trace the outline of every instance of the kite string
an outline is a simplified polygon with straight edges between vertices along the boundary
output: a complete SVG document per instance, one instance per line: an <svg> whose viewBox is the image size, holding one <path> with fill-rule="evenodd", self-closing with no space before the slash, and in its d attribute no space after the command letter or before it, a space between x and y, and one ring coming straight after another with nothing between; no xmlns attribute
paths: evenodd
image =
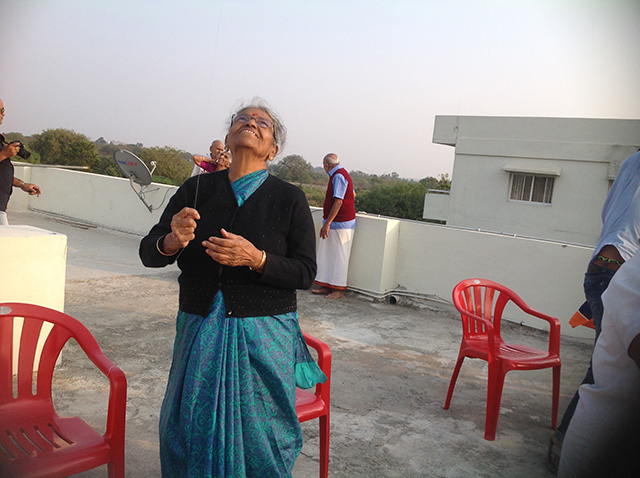
<svg viewBox="0 0 640 478"><path fill-rule="evenodd" d="M197 176L195 194L193 205L193 209L196 209L197 203L197 199L199 187L200 178L201 174L198 174ZM181 248L176 257L176 260L181 256L186 247L182 248L182 250Z"/></svg>
<svg viewBox="0 0 640 478"><path fill-rule="evenodd" d="M215 68L217 53L220 28L221 23L222 13L223 4L224 0L220 0L220 7L214 42L212 59L211 64L209 82L207 104L211 106L212 100L212 95L213 79ZM208 107L208 111L212 110Z"/></svg>

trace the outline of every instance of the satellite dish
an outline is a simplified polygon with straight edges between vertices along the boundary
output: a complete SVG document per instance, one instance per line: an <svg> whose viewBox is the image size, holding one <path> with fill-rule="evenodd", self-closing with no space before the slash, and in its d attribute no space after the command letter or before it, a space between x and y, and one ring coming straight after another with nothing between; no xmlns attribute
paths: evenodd
<svg viewBox="0 0 640 478"><path fill-rule="evenodd" d="M151 173L143 161L134 154L126 150L119 150L114 153L114 159L118 167L125 177L142 186L148 186L152 181Z"/></svg>
<svg viewBox="0 0 640 478"><path fill-rule="evenodd" d="M156 167L156 163L151 161L152 169L150 172L144 162L130 151L120 149L114 153L114 160L117 166L125 177L129 179L131 187L151 213L154 208L146 202L144 198L146 192L156 191L158 188L147 191L146 188L152 183L152 174ZM138 190L134 186L134 182L141 187Z"/></svg>

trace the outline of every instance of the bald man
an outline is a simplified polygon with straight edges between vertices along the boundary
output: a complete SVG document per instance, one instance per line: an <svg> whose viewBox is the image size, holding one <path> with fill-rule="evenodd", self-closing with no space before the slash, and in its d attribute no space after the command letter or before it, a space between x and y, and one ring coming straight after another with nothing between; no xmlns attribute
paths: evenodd
<svg viewBox="0 0 640 478"><path fill-rule="evenodd" d="M193 155L194 167L191 176L195 176L207 172L211 172L226 169L229 167L230 161L228 153L225 153L224 148L224 144L219 140L214 140L209 148L210 152L210 158L200 155Z"/></svg>
<svg viewBox="0 0 640 478"><path fill-rule="evenodd" d="M321 287L313 290L313 294L326 294L327 299L338 299L343 297L346 290L349 258L354 235L356 218L354 202L355 196L351 178L346 169L342 168L338 156L334 153L328 153L323 160L323 168L330 177L327 188L323 208L323 225L320 231L320 239L317 254L317 261L318 271L314 283Z"/></svg>

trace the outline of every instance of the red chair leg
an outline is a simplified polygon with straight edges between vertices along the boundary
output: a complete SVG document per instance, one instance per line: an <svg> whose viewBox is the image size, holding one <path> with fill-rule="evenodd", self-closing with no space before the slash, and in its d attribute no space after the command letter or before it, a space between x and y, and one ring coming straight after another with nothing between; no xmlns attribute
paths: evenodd
<svg viewBox="0 0 640 478"><path fill-rule="evenodd" d="M111 445L112 449L112 462L109 463L108 468L108 478L125 478L125 461L124 428L124 423L122 423L122 428L116 433Z"/></svg>
<svg viewBox="0 0 640 478"><path fill-rule="evenodd" d="M487 402L485 428L485 433L484 438L491 441L495 439L499 414L500 405L506 371L505 373L497 366L489 366L489 367L487 391Z"/></svg>
<svg viewBox="0 0 640 478"><path fill-rule="evenodd" d="M114 458L113 464L111 461L108 465L108 478L125 478L124 468L125 469L124 465L124 461L119 461Z"/></svg>
<svg viewBox="0 0 640 478"><path fill-rule="evenodd" d="M328 478L329 451L329 437L330 433L329 428L330 423L329 414L319 417L320 441L320 455L319 459L320 463L320 478Z"/></svg>
<svg viewBox="0 0 640 478"><path fill-rule="evenodd" d="M560 365L553 367L553 371L552 400L552 429L556 429L557 425L558 412L559 396L560 388L561 366Z"/></svg>
<svg viewBox="0 0 640 478"><path fill-rule="evenodd" d="M459 355L452 375L445 402L443 409L445 410L449 409L450 404L457 379L464 359L464 355Z"/></svg>

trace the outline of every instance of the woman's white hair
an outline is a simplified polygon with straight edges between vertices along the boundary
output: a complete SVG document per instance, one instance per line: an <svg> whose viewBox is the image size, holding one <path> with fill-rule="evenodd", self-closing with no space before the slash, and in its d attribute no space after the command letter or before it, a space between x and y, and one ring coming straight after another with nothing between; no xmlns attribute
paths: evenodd
<svg viewBox="0 0 640 478"><path fill-rule="evenodd" d="M256 108L265 112L273 122L273 132L274 142L278 147L280 153L283 149L286 142L286 138L287 130L277 113L270 107L266 101L258 97L254 97L249 103L243 103L230 118L228 124L228 132L233 124L233 118L245 110L251 108Z"/></svg>

